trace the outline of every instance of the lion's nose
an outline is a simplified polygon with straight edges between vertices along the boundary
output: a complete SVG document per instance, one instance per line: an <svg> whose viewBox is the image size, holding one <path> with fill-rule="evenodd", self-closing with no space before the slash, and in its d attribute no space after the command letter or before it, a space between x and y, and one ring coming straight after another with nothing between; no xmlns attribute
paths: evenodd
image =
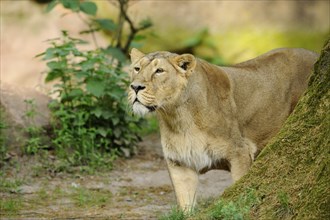
<svg viewBox="0 0 330 220"><path fill-rule="evenodd" d="M131 87L137 94L140 90L142 90L146 88L143 84L137 83L133 83L132 82Z"/></svg>

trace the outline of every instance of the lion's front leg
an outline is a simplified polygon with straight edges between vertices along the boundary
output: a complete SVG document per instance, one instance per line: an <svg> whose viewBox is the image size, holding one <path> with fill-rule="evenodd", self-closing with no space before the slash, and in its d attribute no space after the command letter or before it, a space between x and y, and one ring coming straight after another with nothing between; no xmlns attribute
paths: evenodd
<svg viewBox="0 0 330 220"><path fill-rule="evenodd" d="M188 212L192 210L196 202L196 193L198 182L198 174L193 170L189 168L177 165L170 161L167 161L169 173L173 184L177 200L179 205L183 210Z"/></svg>
<svg viewBox="0 0 330 220"><path fill-rule="evenodd" d="M252 162L251 161L251 157L250 159L249 155L240 155L240 156L235 158L230 161L231 166L231 170L230 170L232 178L235 182L240 179L240 178L246 174L247 174Z"/></svg>
<svg viewBox="0 0 330 220"><path fill-rule="evenodd" d="M247 173L250 167L251 166L257 151L257 149L256 145L246 138L245 138L243 144L242 142L241 147L235 147L233 151L231 153L229 161L231 166L231 174L234 181L238 180Z"/></svg>

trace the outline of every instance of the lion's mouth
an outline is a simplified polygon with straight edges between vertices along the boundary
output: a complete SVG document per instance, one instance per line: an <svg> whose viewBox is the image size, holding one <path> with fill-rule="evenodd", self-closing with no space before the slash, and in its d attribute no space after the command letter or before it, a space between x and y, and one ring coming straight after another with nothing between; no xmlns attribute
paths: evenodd
<svg viewBox="0 0 330 220"><path fill-rule="evenodd" d="M151 112L155 111L157 108L157 106L146 106L147 109Z"/></svg>
<svg viewBox="0 0 330 220"><path fill-rule="evenodd" d="M138 103L138 104L143 106L149 110L149 112L154 112L157 108L157 106L156 105L150 106L143 104L140 100L139 102L138 98L136 98L133 103L133 107L134 105L134 104Z"/></svg>

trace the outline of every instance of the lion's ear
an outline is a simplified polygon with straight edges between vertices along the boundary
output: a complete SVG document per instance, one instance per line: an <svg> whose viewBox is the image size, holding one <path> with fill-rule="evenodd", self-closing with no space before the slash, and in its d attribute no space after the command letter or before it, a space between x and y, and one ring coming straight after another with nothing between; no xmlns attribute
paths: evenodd
<svg viewBox="0 0 330 220"><path fill-rule="evenodd" d="M188 75L189 75L192 73L196 66L196 59L193 55L189 54L182 54L184 55L180 55L173 57L171 61L172 61L179 71Z"/></svg>
<svg viewBox="0 0 330 220"><path fill-rule="evenodd" d="M144 56L146 55L137 49L136 48L132 48L131 52L130 53L131 62L133 63L138 60L140 59Z"/></svg>

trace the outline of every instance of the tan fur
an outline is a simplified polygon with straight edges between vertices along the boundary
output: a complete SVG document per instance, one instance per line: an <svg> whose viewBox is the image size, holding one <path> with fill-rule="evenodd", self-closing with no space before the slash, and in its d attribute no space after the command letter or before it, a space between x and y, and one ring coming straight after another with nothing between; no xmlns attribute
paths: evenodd
<svg viewBox="0 0 330 220"><path fill-rule="evenodd" d="M168 167L179 205L186 210L190 210L194 205L196 200L195 196L198 180L198 174L206 172L211 169L227 169L231 171L232 176L235 181L247 173L252 162L257 154L278 131L294 107L307 86L308 79L317 56L315 53L302 49L276 49L249 61L230 67L221 67L210 64L189 54L179 55L167 52L157 52L146 55L134 48L131 52L132 67L131 74L132 83L129 92L129 100L135 113L143 115L151 111L155 111L159 120L163 151Z"/></svg>

